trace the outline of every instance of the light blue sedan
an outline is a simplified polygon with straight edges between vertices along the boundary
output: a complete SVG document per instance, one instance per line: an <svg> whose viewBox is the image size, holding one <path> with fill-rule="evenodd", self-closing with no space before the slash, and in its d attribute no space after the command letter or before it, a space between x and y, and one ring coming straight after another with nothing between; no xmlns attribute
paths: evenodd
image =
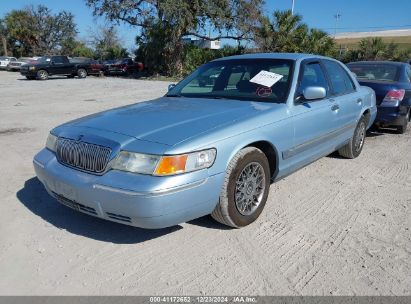
<svg viewBox="0 0 411 304"><path fill-rule="evenodd" d="M99 113L58 126L50 132L45 148L34 157L34 166L37 176L49 193L61 203L84 213L108 220L144 228L160 228L175 225L209 214L217 221L233 227L242 227L255 221L262 212L267 200L270 184L337 150L343 157L354 158L360 155L365 141L366 130L372 125L377 112L374 91L360 85L344 65L333 59L311 55L274 53L235 56L212 61L202 66L175 86L171 86L167 95L157 99Z"/></svg>

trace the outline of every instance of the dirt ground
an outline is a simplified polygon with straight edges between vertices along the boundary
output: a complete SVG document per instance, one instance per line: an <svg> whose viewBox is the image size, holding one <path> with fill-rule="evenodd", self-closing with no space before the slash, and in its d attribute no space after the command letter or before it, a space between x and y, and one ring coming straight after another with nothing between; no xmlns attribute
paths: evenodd
<svg viewBox="0 0 411 304"><path fill-rule="evenodd" d="M59 204L49 196L35 177L32 162L33 155L43 147L49 130L60 123L95 112L160 96L166 92L167 82L146 81L116 78L56 79L43 82L24 80L18 73L0 72L0 228L0 295L11 295L237 295L411 295L411 131L401 136L392 132L374 133L368 136L361 156L354 160L343 159L333 155L324 158L273 185L264 212L254 224L239 230L228 229L205 217L164 230L145 230L109 222L78 213Z"/></svg>

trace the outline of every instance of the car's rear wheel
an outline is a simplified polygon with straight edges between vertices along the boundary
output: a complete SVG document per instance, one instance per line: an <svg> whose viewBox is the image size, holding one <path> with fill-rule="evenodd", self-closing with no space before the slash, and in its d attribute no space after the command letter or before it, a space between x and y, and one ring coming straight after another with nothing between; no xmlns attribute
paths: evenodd
<svg viewBox="0 0 411 304"><path fill-rule="evenodd" d="M404 123L400 126L397 127L398 133L402 134L406 132L408 125L408 124L410 120L410 110L409 110L404 120Z"/></svg>
<svg viewBox="0 0 411 304"><path fill-rule="evenodd" d="M264 153L259 149L252 147L247 147L237 153L230 162L226 171L226 175L218 203L211 215L216 221L229 226L237 228L248 225L253 222L258 218L265 206L269 191L270 183L270 169L268 161Z"/></svg>
<svg viewBox="0 0 411 304"><path fill-rule="evenodd" d="M357 125L354 132L353 136L350 140L349 143L340 149L338 151L341 156L352 159L357 157L360 155L364 145L365 141L367 125L367 118L364 116L362 116Z"/></svg>
<svg viewBox="0 0 411 304"><path fill-rule="evenodd" d="M87 76L87 72L86 70L81 68L82 69L78 69L77 74L78 77L81 78L86 78Z"/></svg>
<svg viewBox="0 0 411 304"><path fill-rule="evenodd" d="M49 76L48 72L45 70L39 70L37 73L37 79L40 80L47 80Z"/></svg>

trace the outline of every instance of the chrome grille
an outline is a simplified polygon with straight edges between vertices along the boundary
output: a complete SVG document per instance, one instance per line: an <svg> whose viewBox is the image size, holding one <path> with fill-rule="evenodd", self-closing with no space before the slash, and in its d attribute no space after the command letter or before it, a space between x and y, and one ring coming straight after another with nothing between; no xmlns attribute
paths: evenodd
<svg viewBox="0 0 411 304"><path fill-rule="evenodd" d="M82 170L95 173L100 173L104 172L109 161L110 156L112 151L110 148L102 146L79 141L63 138L59 138L57 142L57 146L56 153L58 161L63 164Z"/></svg>

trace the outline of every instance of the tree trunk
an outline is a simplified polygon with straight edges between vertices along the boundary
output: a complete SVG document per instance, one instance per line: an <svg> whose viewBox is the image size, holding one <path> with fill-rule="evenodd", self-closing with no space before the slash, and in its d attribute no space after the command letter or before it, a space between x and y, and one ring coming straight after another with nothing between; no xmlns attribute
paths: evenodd
<svg viewBox="0 0 411 304"><path fill-rule="evenodd" d="M7 41L6 37L2 36L1 38L3 47L4 56L8 56L7 45Z"/></svg>
<svg viewBox="0 0 411 304"><path fill-rule="evenodd" d="M182 33L181 29L175 29L171 40L168 48L169 58L171 58L167 61L167 74L170 76L174 76L181 77L183 74L183 60L184 46L182 40Z"/></svg>

